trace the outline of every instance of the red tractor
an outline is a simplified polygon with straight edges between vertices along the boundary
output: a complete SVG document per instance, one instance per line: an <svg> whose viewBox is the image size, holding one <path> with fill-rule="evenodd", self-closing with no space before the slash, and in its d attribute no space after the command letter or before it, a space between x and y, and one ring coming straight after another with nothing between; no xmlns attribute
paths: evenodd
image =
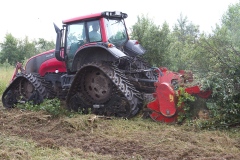
<svg viewBox="0 0 240 160"><path fill-rule="evenodd" d="M129 118L137 114L142 108L145 100L149 101L154 98L156 103L150 102L147 107L153 111L150 115L155 114L170 117L177 115L176 111L172 112L172 108L176 108L175 103L170 98L171 105L166 104L165 108L171 108L168 112L160 110L163 99L159 98L160 94L172 94L175 98L175 93L174 86L177 86L182 76L180 74L161 82L159 80L166 76L166 71L161 69L152 67L140 57L146 52L143 47L135 40L130 40L127 31L124 19L127 18L127 14L115 11L113 12L105 11L107 12L98 13L74 18L63 21L63 28L59 29L54 23L55 30L57 34L55 50L48 51L35 56L29 59L24 68L18 63L11 82L2 95L3 106L7 108L12 108L18 103L24 103L30 101L37 104L42 102L45 98L58 98L66 101L67 108L71 110L87 113L90 111L97 114ZM163 87L163 83L168 83ZM199 89L198 93L202 92Z"/></svg>

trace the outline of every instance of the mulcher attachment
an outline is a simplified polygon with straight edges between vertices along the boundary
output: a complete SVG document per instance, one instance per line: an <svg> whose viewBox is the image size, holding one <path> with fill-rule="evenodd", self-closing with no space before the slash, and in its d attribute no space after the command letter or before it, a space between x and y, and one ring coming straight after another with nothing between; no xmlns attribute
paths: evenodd
<svg viewBox="0 0 240 160"><path fill-rule="evenodd" d="M178 72L174 72L170 71L166 68L159 68L159 72L160 72L158 79L158 80L155 84L156 90L154 94L155 100L147 104L148 109L150 109L150 116L153 120L158 121L169 123L174 122L176 122L178 115L178 113L182 111L184 106L185 105L182 105L178 107L177 104L178 100L178 96L180 95L179 87L183 87L185 91L186 92L192 95L196 95L202 98L207 98L211 95L211 91L201 91L199 86L195 85L194 86L190 86L190 85L193 81L193 76L191 72L182 71Z"/></svg>

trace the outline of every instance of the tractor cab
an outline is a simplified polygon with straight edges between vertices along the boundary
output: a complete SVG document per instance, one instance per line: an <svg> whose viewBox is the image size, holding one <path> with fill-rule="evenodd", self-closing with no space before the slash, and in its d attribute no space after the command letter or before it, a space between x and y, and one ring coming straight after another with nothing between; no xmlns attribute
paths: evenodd
<svg viewBox="0 0 240 160"><path fill-rule="evenodd" d="M66 20L63 21L63 28L61 31L55 24L55 29L57 33L56 48L55 55L58 60L62 61L66 61L67 67L69 69L72 71L74 70L72 64L73 66L74 57L82 51L86 51L87 48L105 46L110 47L108 46L114 47L113 46L119 49L123 49L125 45L129 43L128 33L126 28L124 19L127 18L127 14L120 12L105 12L78 17ZM131 45L130 49L133 47Z"/></svg>

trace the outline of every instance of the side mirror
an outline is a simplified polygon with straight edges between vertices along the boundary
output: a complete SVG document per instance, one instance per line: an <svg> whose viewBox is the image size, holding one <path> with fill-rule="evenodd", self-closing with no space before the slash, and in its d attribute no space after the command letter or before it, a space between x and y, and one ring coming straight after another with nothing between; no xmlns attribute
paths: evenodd
<svg viewBox="0 0 240 160"><path fill-rule="evenodd" d="M55 55L56 59L60 61L64 61L64 57L61 56L61 45L62 35L62 31L58 28L56 24L54 22L54 27L57 34L56 41L55 51Z"/></svg>

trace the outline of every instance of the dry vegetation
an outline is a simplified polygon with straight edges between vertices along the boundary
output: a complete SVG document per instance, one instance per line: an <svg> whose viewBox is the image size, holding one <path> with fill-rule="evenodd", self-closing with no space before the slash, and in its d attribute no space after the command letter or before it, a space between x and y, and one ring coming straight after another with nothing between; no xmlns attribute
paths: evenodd
<svg viewBox="0 0 240 160"><path fill-rule="evenodd" d="M81 115L77 114L71 118L65 116L54 118L50 115L44 112L35 112L17 109L8 110L3 108L0 102L0 159L7 160L20 159L25 160L29 159L40 160L51 160L104 159L147 159L172 160L177 159L211 160L231 159L233 160L240 159L240 128L235 128L230 131L209 131L199 130L185 126L173 125L168 125L154 122L149 119L145 119L138 117L128 120L113 118L97 117L94 115ZM8 78L1 78L1 84L5 84L7 80L12 75L8 75Z"/></svg>

